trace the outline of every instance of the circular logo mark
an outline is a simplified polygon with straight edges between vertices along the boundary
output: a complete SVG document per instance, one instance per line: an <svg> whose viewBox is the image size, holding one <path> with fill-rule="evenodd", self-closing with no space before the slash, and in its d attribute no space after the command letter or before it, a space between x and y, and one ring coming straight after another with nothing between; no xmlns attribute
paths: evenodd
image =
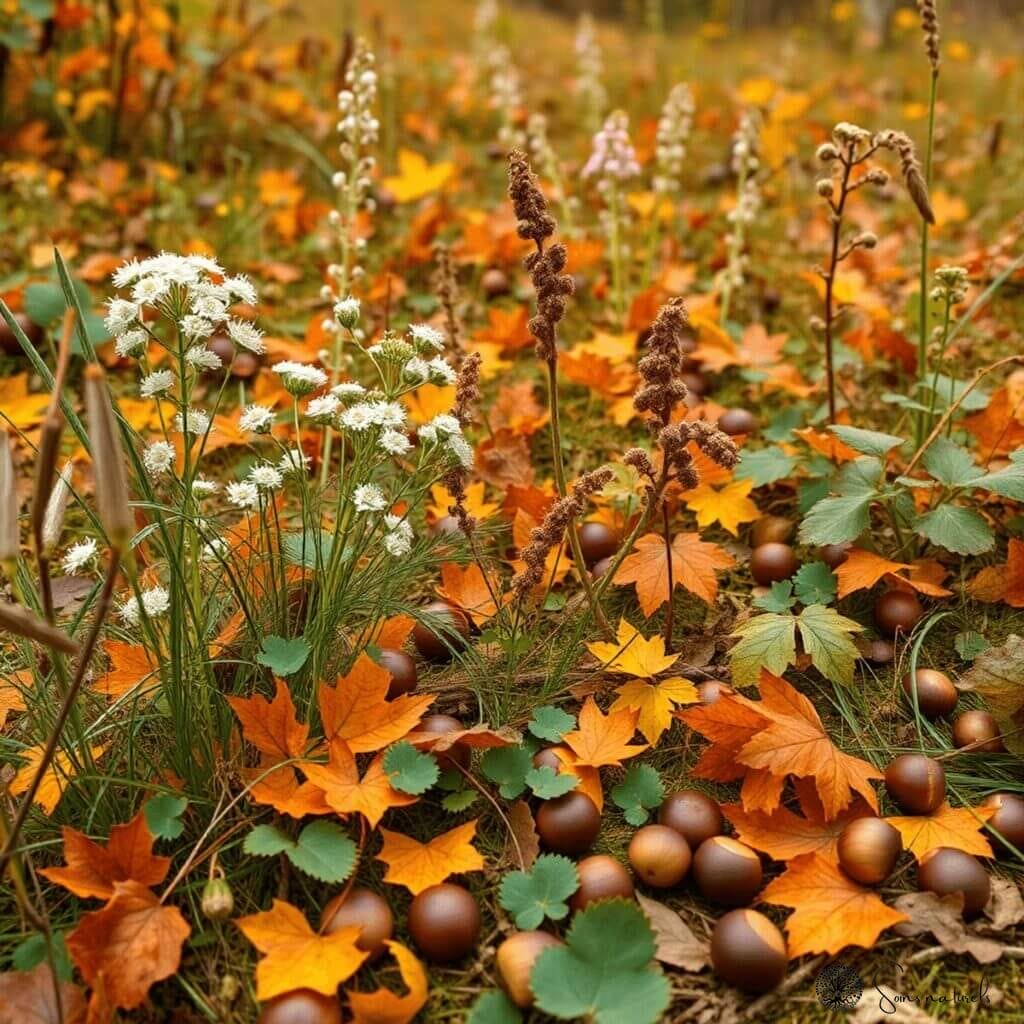
<svg viewBox="0 0 1024 1024"><path fill-rule="evenodd" d="M835 962L827 965L819 974L815 984L816 993L822 1006L829 1009L851 1009L855 1007L863 994L863 982L856 970L841 963Z"/></svg>

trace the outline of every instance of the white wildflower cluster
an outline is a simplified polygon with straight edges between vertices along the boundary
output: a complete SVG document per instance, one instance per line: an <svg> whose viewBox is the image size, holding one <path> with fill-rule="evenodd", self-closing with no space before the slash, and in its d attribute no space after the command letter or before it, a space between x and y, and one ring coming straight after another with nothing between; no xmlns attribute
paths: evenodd
<svg viewBox="0 0 1024 1024"><path fill-rule="evenodd" d="M269 407L253 404L246 407L240 415L238 425L240 430L253 433L262 434L269 433L275 418L273 410Z"/></svg>
<svg viewBox="0 0 1024 1024"><path fill-rule="evenodd" d="M393 515L385 515L384 520L385 532L383 542L385 548L392 557L402 557L410 552L414 536L412 526L403 518Z"/></svg>
<svg viewBox="0 0 1024 1024"><path fill-rule="evenodd" d="M681 179L695 107L692 92L685 83L678 83L670 92L662 109L657 128L655 146L656 173L653 179L654 192L663 195L670 195L680 192Z"/></svg>
<svg viewBox="0 0 1024 1024"><path fill-rule="evenodd" d="M959 266L943 265L936 269L934 276L937 283L930 293L933 301L948 301L951 306L961 303L966 299L967 295L969 274L967 269Z"/></svg>
<svg viewBox="0 0 1024 1024"><path fill-rule="evenodd" d="M170 606L170 594L165 588L157 586L141 592L140 597L133 596L128 599L119 607L118 612L121 618L127 625L136 626L140 623L143 613L149 618L155 618L166 613Z"/></svg>
<svg viewBox="0 0 1024 1024"><path fill-rule="evenodd" d="M500 120L497 141L504 150L526 146L526 137L518 121L519 112L523 105L521 78L508 47L497 44L489 53L489 106L499 113Z"/></svg>
<svg viewBox="0 0 1024 1024"><path fill-rule="evenodd" d="M592 16L586 12L580 15L574 42L577 71L573 89L583 104L585 127L592 132L598 127L607 103L607 94L602 81L603 71L603 59L596 33L596 27Z"/></svg>
<svg viewBox="0 0 1024 1024"><path fill-rule="evenodd" d="M582 171L583 178L596 178L599 191L607 192L619 183L638 175L641 171L629 135L628 115L618 109L608 116L602 127L593 137L591 154Z"/></svg>
<svg viewBox="0 0 1024 1024"><path fill-rule="evenodd" d="M328 383L328 375L321 368L311 365L288 360L275 363L272 370L279 375L286 390L295 397L300 397L317 390Z"/></svg>
<svg viewBox="0 0 1024 1024"><path fill-rule="evenodd" d="M70 576L77 575L95 561L98 549L96 539L90 538L74 544L67 550L61 563L64 573Z"/></svg>
<svg viewBox="0 0 1024 1024"><path fill-rule="evenodd" d="M473 449L463 435L461 425L455 416L448 414L440 414L427 423L420 426L417 431L419 439L428 445L435 445L440 449L447 460L466 469L472 468L474 460Z"/></svg>
<svg viewBox="0 0 1024 1024"><path fill-rule="evenodd" d="M176 453L173 445L166 441L157 441L147 446L143 453L143 463L148 473L155 478L164 474L174 465Z"/></svg>
<svg viewBox="0 0 1024 1024"><path fill-rule="evenodd" d="M737 129L733 136L731 167L737 177L737 192L736 203L727 218L732 227L725 239L728 251L727 264L719 276L722 289L735 289L743 285L749 261L743 250L746 228L754 223L761 208L762 202L758 173L760 165L757 155L757 146L760 133L760 119L756 111L749 110L742 112ZM727 310L728 304L723 301L723 307Z"/></svg>

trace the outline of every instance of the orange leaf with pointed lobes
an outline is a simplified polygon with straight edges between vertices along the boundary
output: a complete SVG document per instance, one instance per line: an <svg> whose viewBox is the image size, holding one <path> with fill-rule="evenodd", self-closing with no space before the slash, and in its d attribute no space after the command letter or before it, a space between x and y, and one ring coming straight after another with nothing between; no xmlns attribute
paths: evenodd
<svg viewBox="0 0 1024 1024"><path fill-rule="evenodd" d="M467 485L465 506L468 513L478 520L485 520L495 513L500 507L499 503L487 502L485 496L485 484L481 480ZM454 503L454 498L443 484L434 484L431 488L431 496L432 504L427 506L428 517L435 521L448 516Z"/></svg>
<svg viewBox="0 0 1024 1024"><path fill-rule="evenodd" d="M336 739L342 739L354 754L377 751L402 738L418 725L428 707L433 703L434 697L429 695L406 694L391 701L386 700L391 674L364 653L360 653L350 671L332 686L321 683L318 698L325 736L328 743Z"/></svg>
<svg viewBox="0 0 1024 1024"><path fill-rule="evenodd" d="M53 813L63 796L67 782L74 777L75 768L69 756L63 751L57 751L37 790L34 800L49 815ZM28 789L43 758L45 748L41 745L19 751L21 756L29 762L18 771L8 785L7 790L10 795L19 796ZM107 747L98 745L90 748L90 755L93 761L99 761Z"/></svg>
<svg viewBox="0 0 1024 1024"><path fill-rule="evenodd" d="M603 809L604 803L604 794L599 769L585 764L579 763L573 751L568 747L560 745L550 748L561 764L558 774L571 774L578 779L577 790L585 795L592 801L600 813Z"/></svg>
<svg viewBox="0 0 1024 1024"><path fill-rule="evenodd" d="M845 560L835 571L838 583L838 597L843 598L852 593L875 586L883 578L893 585L905 589L909 587L932 597L950 596L951 591L941 586L941 566L938 575L930 564L919 562L911 564L891 561L871 551L855 548L849 551ZM901 576L902 572L907 572L908 576Z"/></svg>
<svg viewBox="0 0 1024 1024"><path fill-rule="evenodd" d="M357 971L369 954L356 946L361 930L358 924L341 928L328 935L318 935L297 908L282 900L274 900L271 910L257 913L239 919L235 922L246 937L263 955L256 968L257 996L261 1002L300 988L309 989L326 996L334 996L336 989Z"/></svg>
<svg viewBox="0 0 1024 1024"><path fill-rule="evenodd" d="M426 972L417 957L401 943L393 940L385 940L385 944L397 961L403 982L409 991L405 996L399 996L384 987L371 992L349 992L348 996L353 1015L352 1024L410 1024L426 1003L428 989Z"/></svg>
<svg viewBox="0 0 1024 1024"><path fill-rule="evenodd" d="M44 960L29 971L13 970L0 974L0 1024L86 1024L87 1003L82 989L71 982L59 982L60 992L60 1002L58 1010L54 979L49 964Z"/></svg>
<svg viewBox="0 0 1024 1024"><path fill-rule="evenodd" d="M229 697L227 701L239 719L245 739L262 753L283 760L304 756L308 743L309 732L308 726L298 721L289 688L281 679L277 679L274 699L269 701L259 693L249 698Z"/></svg>
<svg viewBox="0 0 1024 1024"><path fill-rule="evenodd" d="M761 512L749 496L754 484L752 480L736 480L718 489L704 484L688 492L686 496L686 507L697 513L697 523L700 528L717 523L734 536L738 536L738 525L757 519Z"/></svg>
<svg viewBox="0 0 1024 1024"><path fill-rule="evenodd" d="M511 594L501 594L501 581L495 575L486 580L479 565L474 562L464 568L454 563L444 563L441 567L441 585L438 589L439 594L468 613L476 625L480 625L495 615L499 606L495 601L496 595L503 606L512 598Z"/></svg>
<svg viewBox="0 0 1024 1024"><path fill-rule="evenodd" d="M154 677L154 666L146 647L140 644L132 644L109 640L104 643L104 649L110 660L111 668L92 685L94 689L110 697L120 697L132 690L141 683L150 682L152 687L158 685L158 677Z"/></svg>
<svg viewBox="0 0 1024 1024"><path fill-rule="evenodd" d="M931 850L941 847L951 847L975 856L990 858L994 855L991 846L983 831L986 822L995 812L997 808L983 806L954 809L944 802L937 810L928 815L891 817L884 819L901 833L905 849L913 854L918 861Z"/></svg>
<svg viewBox="0 0 1024 1024"><path fill-rule="evenodd" d="M638 754L647 748L647 744L630 744L631 740L636 732L639 712L636 708L626 708L610 712L606 717L600 710L592 697L588 697L579 714L579 728L566 734L562 740L574 753L577 763L597 768L605 765L620 766L622 761Z"/></svg>
<svg viewBox="0 0 1024 1024"><path fill-rule="evenodd" d="M480 870L484 867L484 857L470 844L476 832L477 821L473 819L437 837L425 844L401 833L379 829L385 843L376 858L388 866L383 879L386 883L405 886L413 895L442 882L451 875Z"/></svg>
<svg viewBox="0 0 1024 1024"><path fill-rule="evenodd" d="M812 853L794 858L784 873L770 883L760 895L759 901L791 907L795 912L785 921L789 955L794 958L810 953L836 954L849 945L871 948L885 929L908 920L907 916L887 906L874 891L856 884L834 864L818 854Z"/></svg>
<svg viewBox="0 0 1024 1024"><path fill-rule="evenodd" d="M312 783L300 781L294 768L287 764L280 765L272 758L265 758L258 768L248 769L245 773L250 781L249 795L255 803L271 806L280 813L298 819L311 815L324 815L332 813L332 809L326 802L323 791Z"/></svg>
<svg viewBox="0 0 1024 1024"><path fill-rule="evenodd" d="M1002 601L1012 607L1024 607L1024 541L1011 537L1008 545L1007 560L1005 564L983 568L971 579L966 588L971 597L984 602L995 602Z"/></svg>

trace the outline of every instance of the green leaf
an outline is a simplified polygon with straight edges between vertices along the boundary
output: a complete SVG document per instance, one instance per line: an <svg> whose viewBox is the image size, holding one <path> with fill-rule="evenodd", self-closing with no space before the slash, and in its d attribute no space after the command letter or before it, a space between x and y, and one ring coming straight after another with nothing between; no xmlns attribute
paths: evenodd
<svg viewBox="0 0 1024 1024"><path fill-rule="evenodd" d="M459 813L465 810L476 801L478 794L475 790L469 789L465 789L449 793L442 799L441 804L444 810L450 813Z"/></svg>
<svg viewBox="0 0 1024 1024"><path fill-rule="evenodd" d="M840 497L829 497L817 502L804 518L799 529L799 538L802 543L817 546L842 543L854 540L869 527L869 508L875 496L873 492L868 494Z"/></svg>
<svg viewBox="0 0 1024 1024"><path fill-rule="evenodd" d="M796 603L796 599L793 595L793 582L789 580L775 581L767 594L754 598L752 603L757 607L767 611L781 614L790 610Z"/></svg>
<svg viewBox="0 0 1024 1024"><path fill-rule="evenodd" d="M47 938L38 931L27 937L14 948L11 956L12 966L19 971L28 972L40 964L49 960ZM50 948L55 967L55 972L59 981L66 982L71 980L73 971L63 932L52 932L52 944Z"/></svg>
<svg viewBox="0 0 1024 1024"><path fill-rule="evenodd" d="M37 282L27 286L24 291L24 311L28 318L35 324L42 327L48 327L61 317L66 307L63 293L60 287L55 284L46 282Z"/></svg>
<svg viewBox="0 0 1024 1024"><path fill-rule="evenodd" d="M804 422L804 413L797 406L788 406L776 415L762 432L762 436L767 440L776 442L791 441L793 437L793 430L801 426Z"/></svg>
<svg viewBox="0 0 1024 1024"><path fill-rule="evenodd" d="M178 838L184 830L184 824L180 819L188 804L187 798L175 796L171 794L158 794L146 802L143 806L147 827L152 835L158 838L169 840Z"/></svg>
<svg viewBox="0 0 1024 1024"><path fill-rule="evenodd" d="M566 917L569 911L566 901L579 887L579 876L576 866L567 858L559 855L543 854L536 859L529 871L514 871L507 873L500 884L499 901L502 907L514 916L517 927L528 930L537 928L547 916L552 920L560 920Z"/></svg>
<svg viewBox="0 0 1024 1024"><path fill-rule="evenodd" d="M975 631L968 630L958 633L954 639L954 646L961 659L968 662L974 661L978 656L990 648L990 643L984 636Z"/></svg>
<svg viewBox="0 0 1024 1024"><path fill-rule="evenodd" d="M803 609L796 620L805 651L810 657L813 665L830 681L848 686L853 680L855 662L859 656L859 652L850 637L850 633L859 632L863 629L858 623L841 615L835 609L813 604Z"/></svg>
<svg viewBox="0 0 1024 1024"><path fill-rule="evenodd" d="M764 486L792 476L797 464L797 459L785 453L781 448L775 446L748 453L744 453L734 475L737 479L751 479L756 487Z"/></svg>
<svg viewBox="0 0 1024 1024"><path fill-rule="evenodd" d="M731 635L740 639L730 652L730 668L735 682L741 686L757 684L762 667L776 675L781 675L796 656L795 635L796 619L790 614L767 613L753 617L740 625Z"/></svg>
<svg viewBox="0 0 1024 1024"><path fill-rule="evenodd" d="M846 463L835 476L834 487L836 494L843 497L869 495L877 492L884 476L884 467L882 461L876 458L863 456L853 461Z"/></svg>
<svg viewBox="0 0 1024 1024"><path fill-rule="evenodd" d="M536 708L527 727L530 732L539 739L554 743L558 743L566 733L575 728L576 720L574 716L557 707L546 705Z"/></svg>
<svg viewBox="0 0 1024 1024"><path fill-rule="evenodd" d="M518 1009L504 992L500 990L492 990L482 993L471 1008L466 1024L522 1024L522 1015Z"/></svg>
<svg viewBox="0 0 1024 1024"><path fill-rule="evenodd" d="M884 459L889 451L904 444L904 439L898 436L880 432L872 431L845 425L832 425L828 429L847 445L862 454Z"/></svg>
<svg viewBox="0 0 1024 1024"><path fill-rule="evenodd" d="M567 773L559 774L550 766L545 765L532 768L526 773L525 781L536 797L540 799L554 799L571 791L578 785L579 779L575 776Z"/></svg>
<svg viewBox="0 0 1024 1024"><path fill-rule="evenodd" d="M531 971L531 985L538 1007L546 1013L562 1020L584 1018L598 1024L654 1024L661 1019L670 1002L670 987L661 970L652 963L655 951L655 938L647 918L634 902L608 900L592 904L575 916L564 945L543 950Z"/></svg>
<svg viewBox="0 0 1024 1024"><path fill-rule="evenodd" d="M1008 466L996 472L980 476L976 476L967 482L966 486L983 489L1017 501L1024 501L1024 463L1015 460Z"/></svg>
<svg viewBox="0 0 1024 1024"><path fill-rule="evenodd" d="M922 460L923 466L934 479L947 486L956 487L963 486L978 476L978 468L968 451L946 437L939 437L928 448Z"/></svg>
<svg viewBox="0 0 1024 1024"><path fill-rule="evenodd" d="M285 639L275 635L269 635L263 641L261 649L255 660L267 667L277 676L287 676L299 671L305 663L311 651L310 644L303 638Z"/></svg>
<svg viewBox="0 0 1024 1024"><path fill-rule="evenodd" d="M975 511L947 503L938 506L919 519L916 525L917 532L932 543L949 551L963 555L975 555L990 550L995 542L994 533L983 517Z"/></svg>
<svg viewBox="0 0 1024 1024"><path fill-rule="evenodd" d="M794 576L795 592L797 599L804 605L829 604L835 599L837 591L837 580L831 569L822 561L804 563Z"/></svg>
<svg viewBox="0 0 1024 1024"><path fill-rule="evenodd" d="M386 751L383 760L383 766L392 787L402 792L414 795L420 795L430 788L438 779L440 772L437 761L431 754L418 750L405 740L394 744Z"/></svg>
<svg viewBox="0 0 1024 1024"><path fill-rule="evenodd" d="M339 824L319 819L304 827L296 841L273 826L263 825L255 827L244 840L243 849L248 854L260 856L274 856L284 852L296 868L323 882L336 884L344 881L356 866L357 846Z"/></svg>
<svg viewBox="0 0 1024 1024"><path fill-rule="evenodd" d="M648 820L650 810L659 806L664 798L664 786L658 773L652 766L645 764L635 764L628 769L622 781L612 789L611 794L614 803L624 811L624 817L629 824L639 826Z"/></svg>
<svg viewBox="0 0 1024 1024"><path fill-rule="evenodd" d="M531 754L522 745L488 749L481 759L481 770L487 779L499 786L500 795L506 799L516 799L526 788L526 775L533 767Z"/></svg>

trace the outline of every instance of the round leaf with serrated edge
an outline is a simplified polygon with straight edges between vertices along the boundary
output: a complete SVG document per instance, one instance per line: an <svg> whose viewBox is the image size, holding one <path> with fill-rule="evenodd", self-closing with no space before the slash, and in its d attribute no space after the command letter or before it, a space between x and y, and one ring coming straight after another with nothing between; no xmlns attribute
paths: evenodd
<svg viewBox="0 0 1024 1024"><path fill-rule="evenodd" d="M545 854L538 857L529 871L513 871L506 874L501 883L499 898L502 907L514 915L517 927L524 929L538 928L546 916L554 920L561 920L567 915L569 909L566 900L579 888L579 876L575 865L564 856Z"/></svg>
<svg viewBox="0 0 1024 1024"><path fill-rule="evenodd" d="M438 779L440 773L437 761L431 754L419 751L408 742L402 741L391 746L384 754L383 767L388 776L390 784L396 790L414 795L420 795L430 788Z"/></svg>
<svg viewBox="0 0 1024 1024"><path fill-rule="evenodd" d="M442 806L448 813L458 813L465 810L474 803L478 795L473 789L465 789L448 793L441 801Z"/></svg>
<svg viewBox="0 0 1024 1024"><path fill-rule="evenodd" d="M340 826L333 822L318 820L304 827L293 849L286 851L291 862L299 869L324 882L339 883L348 878L355 865L357 854L356 845Z"/></svg>
<svg viewBox="0 0 1024 1024"><path fill-rule="evenodd" d="M624 811L624 815L628 823L638 826L643 824L649 816L649 810L659 806L664 797L664 786L657 771L651 765L639 764L631 767L626 773L623 780L612 789L612 800Z"/></svg>
<svg viewBox="0 0 1024 1024"><path fill-rule="evenodd" d="M579 778L567 773L558 773L548 765L538 767L531 768L525 777L525 781L536 797L543 800L554 799L564 795L578 786Z"/></svg>
<svg viewBox="0 0 1024 1024"><path fill-rule="evenodd" d="M946 503L937 507L920 518L917 523L917 532L937 546L961 555L974 555L986 552L994 546L995 540L994 532L982 516L973 510Z"/></svg>
<svg viewBox="0 0 1024 1024"><path fill-rule="evenodd" d="M168 840L178 838L184 830L184 824L180 819L188 804L187 798L168 794L158 794L147 801L143 806L147 827L155 837Z"/></svg>
<svg viewBox="0 0 1024 1024"><path fill-rule="evenodd" d="M527 727L531 733L539 739L554 743L560 742L563 736L577 725L575 717L559 708L551 706L543 706L536 709Z"/></svg>
<svg viewBox="0 0 1024 1024"><path fill-rule="evenodd" d="M823 561L814 561L803 564L794 576L794 588L797 599L804 605L827 605L835 599L837 590L837 580L830 568Z"/></svg>
<svg viewBox="0 0 1024 1024"><path fill-rule="evenodd" d="M652 962L655 952L655 941L649 922L635 903L614 899L593 904L575 916L564 946L548 948L540 953L531 972L530 984L540 1009L559 1019L587 1018L598 1024L653 1024L660 1019L670 1002L670 988L664 975Z"/></svg>
<svg viewBox="0 0 1024 1024"><path fill-rule="evenodd" d="M466 1024L522 1024L522 1014L505 993L499 990L491 990L481 994L471 1009Z"/></svg>
<svg viewBox="0 0 1024 1024"><path fill-rule="evenodd" d="M522 745L488 749L481 759L481 770L486 778L499 786L500 795L506 799L516 799L526 788L525 776L532 767L532 756Z"/></svg>
<svg viewBox="0 0 1024 1024"><path fill-rule="evenodd" d="M277 676L287 676L293 674L302 668L308 657L311 649L309 643L303 638L286 639L273 635L264 638L261 649L256 659L261 664L267 667Z"/></svg>

